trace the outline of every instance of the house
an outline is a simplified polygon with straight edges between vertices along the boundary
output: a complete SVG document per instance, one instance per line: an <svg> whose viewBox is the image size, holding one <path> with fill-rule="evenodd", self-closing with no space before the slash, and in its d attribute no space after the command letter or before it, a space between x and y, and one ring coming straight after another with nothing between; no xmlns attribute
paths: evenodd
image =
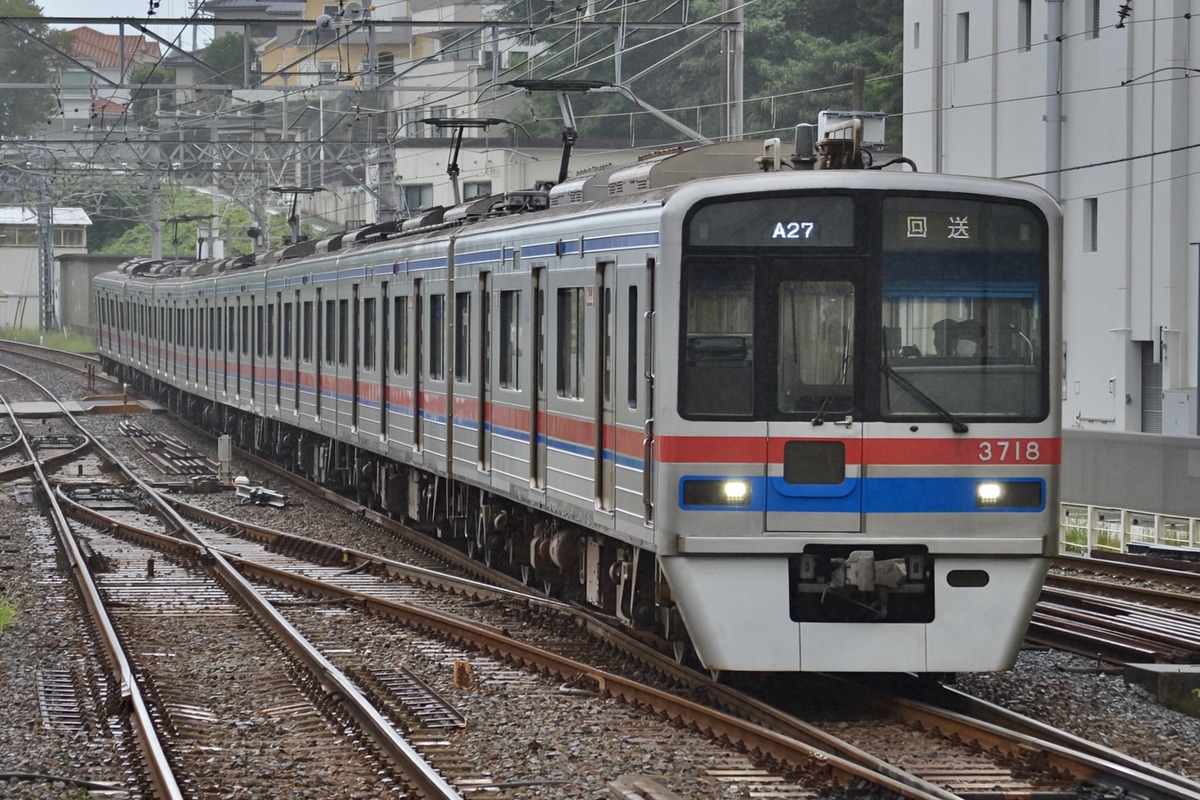
<svg viewBox="0 0 1200 800"><path fill-rule="evenodd" d="M143 36L109 34L84 26L72 30L71 54L75 62L60 60L58 73L60 114L52 120L50 135L61 134L69 138L89 138L128 124L125 113L131 97L127 83L129 71L139 64L155 63L162 57L158 43Z"/></svg>
<svg viewBox="0 0 1200 800"><path fill-rule="evenodd" d="M40 249L39 217L36 209L19 206L0 206L0 328L9 328L38 330L41 326L42 312L42 253ZM53 258L66 255L86 254L87 250L87 227L93 224L82 208L54 207L52 214ZM52 263L50 280L55 319L61 319L59 304L61 289L61 276L57 262Z"/></svg>

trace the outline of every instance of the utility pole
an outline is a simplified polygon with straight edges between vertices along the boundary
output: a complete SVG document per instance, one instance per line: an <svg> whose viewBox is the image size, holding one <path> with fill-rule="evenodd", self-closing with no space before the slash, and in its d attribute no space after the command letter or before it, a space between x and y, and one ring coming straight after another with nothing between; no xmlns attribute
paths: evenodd
<svg viewBox="0 0 1200 800"><path fill-rule="evenodd" d="M47 175L39 188L37 210L39 261L39 293L40 315L39 325L42 332L58 330L54 278L54 249L53 202L50 190L50 179Z"/></svg>

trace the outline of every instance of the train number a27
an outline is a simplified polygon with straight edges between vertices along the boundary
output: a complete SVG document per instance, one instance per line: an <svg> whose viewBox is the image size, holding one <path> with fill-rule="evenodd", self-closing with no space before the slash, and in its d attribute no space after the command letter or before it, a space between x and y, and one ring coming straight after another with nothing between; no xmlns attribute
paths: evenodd
<svg viewBox="0 0 1200 800"><path fill-rule="evenodd" d="M979 441L979 461L987 462L1013 463L1018 462L1035 462L1041 459L1041 447L1039 441L1019 441L995 440L995 441Z"/></svg>
<svg viewBox="0 0 1200 800"><path fill-rule="evenodd" d="M774 230L771 239L810 239L815 231L815 222L798 221L784 222L776 222Z"/></svg>

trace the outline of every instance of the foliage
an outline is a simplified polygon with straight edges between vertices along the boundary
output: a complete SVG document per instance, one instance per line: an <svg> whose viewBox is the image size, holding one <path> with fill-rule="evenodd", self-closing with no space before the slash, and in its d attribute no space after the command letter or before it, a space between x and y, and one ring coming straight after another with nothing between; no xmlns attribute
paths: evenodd
<svg viewBox="0 0 1200 800"><path fill-rule="evenodd" d="M752 136L787 135L799 122L815 122L821 109L850 109L854 68L862 67L866 75L865 109L899 115L902 99L902 4L880 0L761 0L746 7L744 30L744 131ZM552 48L535 63L532 76L624 82L641 99L712 139L722 135L724 58L721 37L703 29L669 33L661 29L637 26L637 22L680 22L678 6L668 0L651 0L635 6L620 6L628 24L618 75L610 41L601 36L569 38L562 27L545 30L538 38ZM609 93L591 93L571 98L582 138L678 139L680 132L637 111L625 97ZM541 135L554 135L559 125L556 99L548 94L535 97L526 125ZM718 21L725 4L720 0L693 0L687 22ZM551 0L529 0L518 15L536 25L549 19L557 7ZM618 16L600 11L594 19L613 22ZM898 141L899 129L888 130L888 140ZM565 11L568 19L585 7Z"/></svg>
<svg viewBox="0 0 1200 800"><path fill-rule="evenodd" d="M156 86L175 83L175 69L163 66L159 63L137 65L130 71L129 82L138 86L131 93L131 107L135 121L139 126L158 129L158 114L171 112L176 108L174 90L155 88Z"/></svg>
<svg viewBox="0 0 1200 800"><path fill-rule="evenodd" d="M0 595L0 633L2 633L15 619L19 610L19 603L10 592L9 594Z"/></svg>
<svg viewBox="0 0 1200 800"><path fill-rule="evenodd" d="M209 43L201 52L200 59L213 70L216 76L216 82L226 82L239 86L243 84L244 75L247 59L244 36L240 34L228 33Z"/></svg>
<svg viewBox="0 0 1200 800"><path fill-rule="evenodd" d="M36 42L33 37L45 37L49 27L44 23L21 25L30 35L24 33L15 26L0 26L0 71L4 83L50 84L51 80L51 64L48 51ZM37 127L45 123L56 107L55 97L49 89L0 89L0 136L23 136L31 134ZM30 0L0 0L0 18L41 17L42 9Z"/></svg>
<svg viewBox="0 0 1200 800"><path fill-rule="evenodd" d="M19 328L9 329L0 329L0 339L40 345L62 351L91 354L96 352L95 336L63 331L46 332ZM4 597L0 597L1 604Z"/></svg>
<svg viewBox="0 0 1200 800"><path fill-rule="evenodd" d="M160 220L163 257L195 256L198 227L218 227L224 242L226 258L253 252L253 242L246 234L252 223L251 213L239 204L176 186L167 186L162 189L162 216ZM117 255L148 255L152 252L150 226L146 221L128 226L118 237L104 241L102 246L89 248L94 253ZM290 227L282 214L268 216L267 241L275 245L282 244L285 235L290 234ZM149 207L149 198L145 197L140 201L144 207Z"/></svg>

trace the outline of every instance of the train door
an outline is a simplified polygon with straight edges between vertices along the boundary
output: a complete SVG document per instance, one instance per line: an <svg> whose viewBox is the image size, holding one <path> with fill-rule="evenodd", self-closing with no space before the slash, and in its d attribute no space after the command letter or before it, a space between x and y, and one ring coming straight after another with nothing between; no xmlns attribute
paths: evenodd
<svg viewBox="0 0 1200 800"><path fill-rule="evenodd" d="M613 512L615 508L616 490L617 436L614 406L615 383L614 367L614 336L616 331L614 295L615 287L615 264L611 262L599 262L596 270L595 285L597 314L596 349L598 384L595 396L596 410L595 451L597 455L594 475L596 508L604 512Z"/></svg>
<svg viewBox="0 0 1200 800"><path fill-rule="evenodd" d="M534 372L533 400L530 417L530 480L533 488L545 488L547 478L547 443L544 430L547 401L546 392L546 365L547 359L546 344L547 312L545 267L534 267L531 271L533 302L533 324L529 326L531 337L530 350L533 354Z"/></svg>
<svg viewBox="0 0 1200 800"><path fill-rule="evenodd" d="M779 259L767 266L759 308L764 324L757 334L764 339L756 349L767 356L775 376L773 397L762 401L769 404L766 531L803 531L854 532L862 531L863 427L856 384L861 382L863 368L855 349L860 325L861 267L855 262L800 261Z"/></svg>
<svg viewBox="0 0 1200 800"><path fill-rule="evenodd" d="M268 354L271 358L271 382L274 388L274 406L277 411L281 407L282 397L282 362L285 339L282 326L283 306L282 293L276 292L273 302L268 308Z"/></svg>
<svg viewBox="0 0 1200 800"><path fill-rule="evenodd" d="M477 446L477 465L480 470L488 472L491 468L491 421L492 405L491 388L492 384L490 371L491 367L490 351L492 335L491 326L491 303L489 273L481 272L479 276L478 297L478 305L480 312L478 347L479 365L477 392L478 413Z"/></svg>

